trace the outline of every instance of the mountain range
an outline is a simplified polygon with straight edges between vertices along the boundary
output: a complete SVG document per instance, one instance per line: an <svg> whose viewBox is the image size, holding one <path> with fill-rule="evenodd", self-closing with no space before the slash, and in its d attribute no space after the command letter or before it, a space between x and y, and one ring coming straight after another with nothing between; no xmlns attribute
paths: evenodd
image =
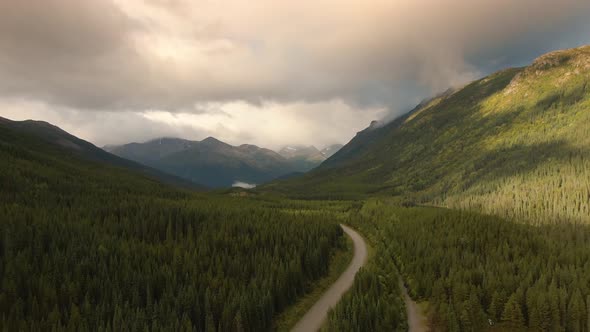
<svg viewBox="0 0 590 332"><path fill-rule="evenodd" d="M317 166L342 146L332 144L321 151L312 146L306 147L299 146L285 147L278 153L271 150L247 144L233 146L210 137L200 141L193 141L175 138L160 138L144 143L134 143L118 146L106 146L101 149L88 142L74 136L48 122L31 120L21 121L14 121L0 117L0 124L6 131L21 134L38 139L63 152L71 154L86 160L130 170L165 183L181 187L196 189L242 186L249 187L278 178L301 174Z"/></svg>
<svg viewBox="0 0 590 332"><path fill-rule="evenodd" d="M338 145L329 146L321 152L314 147L290 146L284 148L278 153L271 150L248 144L233 146L211 137L199 141L194 141L176 138L159 138L143 143L133 143L117 146L104 146L105 150L120 157L134 161L193 182L215 188L235 186L242 186L249 187L270 181L277 178L305 172L317 166L338 149Z"/></svg>

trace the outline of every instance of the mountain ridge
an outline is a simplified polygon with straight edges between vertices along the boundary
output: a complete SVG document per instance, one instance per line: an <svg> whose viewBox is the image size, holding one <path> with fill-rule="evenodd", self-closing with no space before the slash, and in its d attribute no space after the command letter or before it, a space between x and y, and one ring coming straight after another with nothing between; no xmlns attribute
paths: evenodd
<svg viewBox="0 0 590 332"><path fill-rule="evenodd" d="M251 144L244 144L233 146L213 137L208 137L200 141L189 140L173 137L162 137L149 140L143 143L134 142L122 145L109 145L102 147L107 151L124 158L132 160L188 180L206 184L212 187L229 187L239 182L257 185L274 179L303 173L317 166L326 159L323 153L313 146L305 147L291 147L293 153L287 155L285 151L292 152L285 147L278 152ZM327 147L326 153L330 153L337 148L337 145Z"/></svg>
<svg viewBox="0 0 590 332"><path fill-rule="evenodd" d="M380 127L368 128L360 132L337 153L313 171L299 178L271 183L263 188L295 196L311 191L315 192L317 198L349 198L372 196L387 196L413 204L431 204L448 207L476 210L513 219L517 218L531 222L556 222L564 220L586 222L590 220L590 203L587 197L590 175L590 45L578 48L552 52L539 57L526 67L504 69L473 82L455 91L431 99L391 122ZM562 197L569 197L574 203L569 203Z"/></svg>
<svg viewBox="0 0 590 332"><path fill-rule="evenodd" d="M259 184L298 170L274 151L249 144L234 146L221 141L213 137L208 137L200 141L195 141L178 138L161 138L153 139L143 143L131 143L118 146L104 146L111 152L121 157L130 159L191 181L200 182L212 187L230 187L237 182L242 182L252 184Z"/></svg>

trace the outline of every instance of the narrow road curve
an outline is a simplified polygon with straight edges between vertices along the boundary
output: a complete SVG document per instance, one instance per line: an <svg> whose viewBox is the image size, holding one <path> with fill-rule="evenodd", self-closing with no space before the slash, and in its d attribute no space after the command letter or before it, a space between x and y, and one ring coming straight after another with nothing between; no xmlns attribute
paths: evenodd
<svg viewBox="0 0 590 332"><path fill-rule="evenodd" d="M337 304L346 291L350 289L353 283L356 274L365 263L367 259L367 248L364 239L354 230L346 226L341 224L343 230L352 240L354 244L354 256L349 266L345 271L336 281L297 323L291 331L298 332L307 332L318 331L327 317L329 310Z"/></svg>
<svg viewBox="0 0 590 332"><path fill-rule="evenodd" d="M428 332L427 320L423 313L421 309L416 302L412 300L408 293L407 289L404 284L400 278L400 286L406 307L409 332Z"/></svg>

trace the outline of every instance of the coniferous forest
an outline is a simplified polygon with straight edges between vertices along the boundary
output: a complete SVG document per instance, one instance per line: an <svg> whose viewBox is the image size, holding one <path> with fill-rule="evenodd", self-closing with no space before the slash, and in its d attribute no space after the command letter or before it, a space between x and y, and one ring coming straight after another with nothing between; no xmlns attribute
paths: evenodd
<svg viewBox="0 0 590 332"><path fill-rule="evenodd" d="M393 324L373 330L405 330L404 320L394 320L400 309L399 299L388 290L400 276L411 291L412 298L422 300L427 305L432 329L436 331L588 331L590 320L590 227L571 224L532 226L470 212L433 208L406 208L393 205L389 202L376 200L367 202L351 214L350 224L361 230L380 253L369 264L367 275L375 269L372 282L370 278L359 276L354 289L335 310L330 320L331 331L359 331L370 322L374 324L386 322L386 317L393 317ZM382 313L377 320L374 313Z"/></svg>
<svg viewBox="0 0 590 332"><path fill-rule="evenodd" d="M120 169L82 160L64 150L3 129L0 145L0 222L0 326L7 331L67 330L76 331L136 331L155 330L198 331L255 331L268 330L275 315L304 293L310 283L326 273L332 251L342 245L342 231L327 213L299 213L295 210L280 209L269 203L223 196L219 198L177 190Z"/></svg>

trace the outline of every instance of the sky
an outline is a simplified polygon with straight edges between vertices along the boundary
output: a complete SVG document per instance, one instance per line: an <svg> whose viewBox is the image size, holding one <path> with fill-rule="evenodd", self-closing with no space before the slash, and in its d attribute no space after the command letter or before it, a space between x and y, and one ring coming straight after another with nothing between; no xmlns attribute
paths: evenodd
<svg viewBox="0 0 590 332"><path fill-rule="evenodd" d="M283 0L0 0L0 116L15 120L33 119L48 121L99 146L143 141L164 136L199 140L211 136L235 145L248 143L275 149L294 144L315 145L320 148L333 143L345 143L373 120L388 120L407 112L422 99L506 67L527 65L536 57L551 50L575 47L590 43L590 1L582 0Z"/></svg>

